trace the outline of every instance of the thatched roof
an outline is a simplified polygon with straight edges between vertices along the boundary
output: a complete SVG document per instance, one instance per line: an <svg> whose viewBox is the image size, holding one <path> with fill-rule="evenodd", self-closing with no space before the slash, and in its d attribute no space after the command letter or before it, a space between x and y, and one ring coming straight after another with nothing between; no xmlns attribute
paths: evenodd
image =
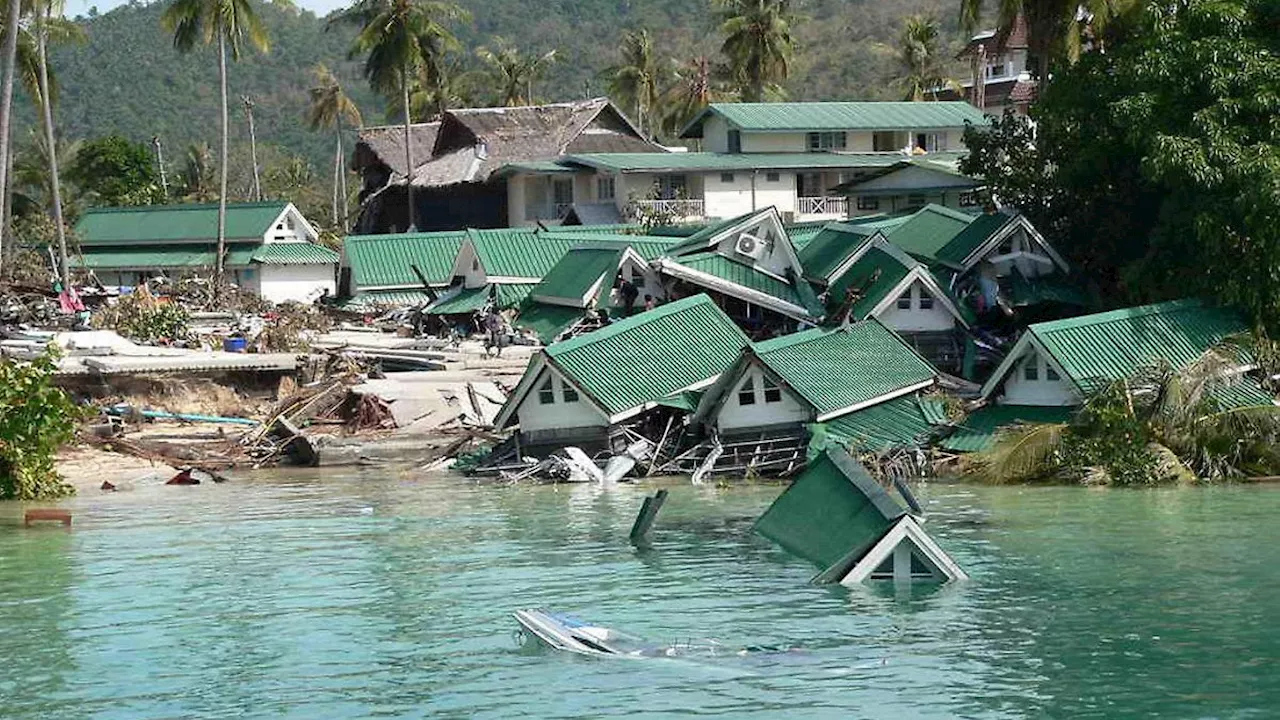
<svg viewBox="0 0 1280 720"><path fill-rule="evenodd" d="M661 147L645 140L635 127L606 97L588 100L523 107L458 109L447 111L441 122L413 125L411 134L417 167L414 173L414 186L436 186L467 182L483 182L495 169L511 163L554 159L568 153L605 152L663 152ZM404 180L404 156L401 127L363 129L359 142L371 159L375 158L392 171L391 184L402 184ZM432 145L429 151L424 148L429 139Z"/></svg>

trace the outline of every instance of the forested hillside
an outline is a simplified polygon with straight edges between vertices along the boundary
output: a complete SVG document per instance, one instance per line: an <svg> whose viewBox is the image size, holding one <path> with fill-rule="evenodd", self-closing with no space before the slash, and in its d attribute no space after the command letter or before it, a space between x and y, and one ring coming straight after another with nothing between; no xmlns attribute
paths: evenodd
<svg viewBox="0 0 1280 720"><path fill-rule="evenodd" d="M52 63L62 87L58 116L63 135L76 139L116 132L143 142L159 134L169 157L177 161L191 142L204 141L216 146L218 93L215 55L207 51L179 55L159 22L164 3L129 5L81 19L88 36L86 44L54 48ZM534 89L538 100L561 100L606 93L601 71L615 63L622 31L645 26L654 34L657 52L673 61L717 53L719 42L710 0L460 0L473 17L454 28L464 47L458 55L462 62L474 64L474 49L500 35L528 52L557 49L557 61ZM947 41L955 48L959 40L955 0L809 0L794 4L801 18L795 31L798 47L787 90L793 99L876 99L897 97L893 48L905 14L927 12L940 20ZM311 67L322 61L335 70L356 100L370 125L386 121L386 100L373 96L360 77L358 63L345 59L352 29L338 26L326 32L326 21L309 13L267 5L260 8L273 42L268 56L248 55L230 67L232 101L245 94L253 97L259 142L305 154L318 169L330 156L331 138L308 131L303 119ZM233 144L240 145L248 138L242 107L233 102ZM18 130L19 138L35 114L25 107Z"/></svg>

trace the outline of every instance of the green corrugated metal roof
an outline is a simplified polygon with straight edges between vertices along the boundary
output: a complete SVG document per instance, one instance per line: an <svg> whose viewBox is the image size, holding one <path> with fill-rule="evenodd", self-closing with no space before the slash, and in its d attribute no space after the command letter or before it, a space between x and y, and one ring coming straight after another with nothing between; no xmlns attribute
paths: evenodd
<svg viewBox="0 0 1280 720"><path fill-rule="evenodd" d="M586 232L537 232L519 229L468 231L487 275L491 277L515 277L541 280L570 249L586 246L623 246L629 243L643 256L656 250L663 251L673 243L664 238L620 235L615 233L594 234Z"/></svg>
<svg viewBox="0 0 1280 720"><path fill-rule="evenodd" d="M732 126L748 131L774 132L817 130L919 130L953 128L963 128L966 122L984 126L989 122L982 111L963 101L937 102L867 102L713 103L686 128L680 137L701 137L701 124L710 113L720 115Z"/></svg>
<svg viewBox="0 0 1280 720"><path fill-rule="evenodd" d="M705 250L713 237L743 223L762 211L753 211L731 218L709 224L688 236L679 242L672 245L668 251L672 255Z"/></svg>
<svg viewBox="0 0 1280 720"><path fill-rule="evenodd" d="M821 228L803 228L801 229L789 230L788 235L794 248L798 253L802 250L821 232Z"/></svg>
<svg viewBox="0 0 1280 720"><path fill-rule="evenodd" d="M659 400L658 404L691 413L695 411L703 394L703 391L685 391L672 394Z"/></svg>
<svg viewBox="0 0 1280 720"><path fill-rule="evenodd" d="M1177 367L1188 365L1226 337L1248 331L1248 325L1239 314L1223 308L1209 307L1197 300L1182 300L1029 325L1028 331L1054 358L1076 385L1086 390L1098 380L1110 381L1127 377L1152 362L1163 360Z"/></svg>
<svg viewBox="0 0 1280 720"><path fill-rule="evenodd" d="M918 211L906 221L887 233L888 239L900 248L913 256L928 260L940 260L939 253L959 234L968 227L976 217L960 211L934 204L930 204Z"/></svg>
<svg viewBox="0 0 1280 720"><path fill-rule="evenodd" d="M1276 398L1258 385L1256 381L1248 378L1244 378L1239 382L1222 387L1214 388L1210 393L1212 398L1222 410L1273 405Z"/></svg>
<svg viewBox="0 0 1280 720"><path fill-rule="evenodd" d="M217 240L217 204L190 204L88 209L76 225L76 232L82 245L113 245L129 243L159 243L204 240ZM226 224L225 237L229 240L260 240L289 204L281 202L229 203L226 209Z"/></svg>
<svg viewBox="0 0 1280 720"><path fill-rule="evenodd" d="M877 229L838 223L830 223L825 226L797 253L806 277L815 280L829 281L833 272L867 241L867 237L875 233Z"/></svg>
<svg viewBox="0 0 1280 720"><path fill-rule="evenodd" d="M492 286L487 285L479 288L464 288L452 296L438 300L427 309L427 313L431 315L444 315L468 313L472 313L482 308L489 302Z"/></svg>
<svg viewBox="0 0 1280 720"><path fill-rule="evenodd" d="M670 303L611 324L599 330L548 346L545 351L548 358L610 414L621 413L714 377L736 360L747 339L726 315L704 294Z"/></svg>
<svg viewBox="0 0 1280 720"><path fill-rule="evenodd" d="M863 467L838 448L830 448L815 458L790 486L754 524L755 531L775 542L787 551L812 563L822 570L831 570L835 564L849 557L859 555L880 539L903 510Z"/></svg>
<svg viewBox="0 0 1280 720"><path fill-rule="evenodd" d="M860 298L850 307L853 317L864 320L891 293L913 268L879 247L871 247L842 274L830 281L828 292L828 304L832 309L843 304L848 290L852 288L860 293Z"/></svg>
<svg viewBox="0 0 1280 720"><path fill-rule="evenodd" d="M757 291L801 308L806 307L800 295L792 285L777 278L759 271L752 267L737 262L715 252L706 252L681 257L672 261L689 269L708 274L742 287Z"/></svg>
<svg viewBox="0 0 1280 720"><path fill-rule="evenodd" d="M533 289L532 294L541 302L552 298L582 304L586 295L594 285L601 282L600 289L607 296L614 275L617 271L625 248L576 248L567 252Z"/></svg>
<svg viewBox="0 0 1280 720"><path fill-rule="evenodd" d="M92 269L159 268L212 268L216 266L216 252L214 247L201 244L188 244L173 246L149 245L130 248L115 247L83 248L81 253L68 258L72 265ZM250 265L260 245L228 245L226 263L230 266Z"/></svg>
<svg viewBox="0 0 1280 720"><path fill-rule="evenodd" d="M433 285L447 285L450 281L455 258L466 236L465 230L434 233L414 233L356 236L347 237L344 242L344 253L352 272L352 278L357 288L382 287L421 287L421 282L410 266L416 265Z"/></svg>
<svg viewBox="0 0 1280 720"><path fill-rule="evenodd" d="M515 327L531 331L545 345L551 344L564 332L584 317L583 309L533 302L528 302L523 305L517 318L514 323Z"/></svg>
<svg viewBox="0 0 1280 720"><path fill-rule="evenodd" d="M934 379L936 371L896 335L874 319L835 329L817 328L757 343L753 347L756 356L791 388L815 408L818 415L837 412Z"/></svg>
<svg viewBox="0 0 1280 720"><path fill-rule="evenodd" d="M667 253L680 239L672 237L648 235L634 235L615 231L599 232L566 232L560 229L541 232L541 238L574 239L578 243L572 247L610 247L617 246L620 250L623 245L629 246L646 260L652 260Z"/></svg>
<svg viewBox="0 0 1280 720"><path fill-rule="evenodd" d="M938 260L953 265L961 265L969 255L983 244L1012 219L1008 214L998 213L982 214L972 218L968 224L938 251L936 256Z"/></svg>
<svg viewBox="0 0 1280 720"><path fill-rule="evenodd" d="M361 292L338 303L336 307L353 312L373 312L392 308L422 305L429 302L429 298L425 292L408 290L382 290Z"/></svg>
<svg viewBox="0 0 1280 720"><path fill-rule="evenodd" d="M510 284L505 283L496 285L496 298L500 308L505 309L517 307L523 303L527 297L528 298L536 284L528 283L514 283Z"/></svg>
<svg viewBox="0 0 1280 720"><path fill-rule="evenodd" d="M612 172L674 173L703 171L710 172L748 172L754 170L867 169L888 166L903 160L902 154L894 152L855 152L743 153L739 154L702 152L682 153L615 153L583 154L568 156L565 161Z"/></svg>
<svg viewBox="0 0 1280 720"><path fill-rule="evenodd" d="M316 244L304 242L291 242L289 243L268 243L261 245L259 249L253 253L252 260L257 263L275 265L316 264L333 264L338 262L340 256L335 251Z"/></svg>
<svg viewBox="0 0 1280 720"><path fill-rule="evenodd" d="M526 161L506 164L496 169L491 175L495 177L502 177L516 173L563 174L576 172L575 168L569 167L554 160L546 160L544 161Z"/></svg>
<svg viewBox="0 0 1280 720"><path fill-rule="evenodd" d="M829 437L853 452L882 452L891 449L924 445L937 429L938 424L926 415L918 394L909 394L820 424Z"/></svg>
<svg viewBox="0 0 1280 720"><path fill-rule="evenodd" d="M988 449L1000 429L1020 424L1066 423L1075 411L1074 407L1002 405L989 405L971 413L958 425L954 433L942 442L942 447L955 452L975 452Z"/></svg>

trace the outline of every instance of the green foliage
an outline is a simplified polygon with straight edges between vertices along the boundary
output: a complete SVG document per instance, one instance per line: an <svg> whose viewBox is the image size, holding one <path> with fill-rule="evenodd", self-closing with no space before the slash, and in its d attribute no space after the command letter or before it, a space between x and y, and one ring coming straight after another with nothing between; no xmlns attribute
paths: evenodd
<svg viewBox="0 0 1280 720"><path fill-rule="evenodd" d="M108 206L157 204L164 200L152 151L144 144L132 142L118 135L111 135L83 143L70 162L67 179L74 183L97 204Z"/></svg>
<svg viewBox="0 0 1280 720"><path fill-rule="evenodd" d="M54 498L72 494L75 490L60 478L54 464L54 456L59 447L73 439L75 421L81 414L66 393L52 385L52 378L56 368L53 356L45 355L31 362L20 362L5 358L0 360L0 499L30 500Z"/></svg>
<svg viewBox="0 0 1280 720"><path fill-rule="evenodd" d="M940 56L938 23L932 18L920 15L913 15L906 18L898 46L899 61L903 74L899 84L905 87L905 100L918 102L927 99L937 99L937 90L947 87L959 89L958 83L946 76L943 68L945 63Z"/></svg>
<svg viewBox="0 0 1280 720"><path fill-rule="evenodd" d="M1202 294L1240 307L1274 332L1280 323L1280 128L1280 13L1270 0L1192 0L1172 5L1150 2L1130 25L1112 25L1107 52L1085 53L1075 65L1059 70L1031 111L1037 124L1036 150L1027 150L1028 129L1001 122L991 142L977 143L965 170L985 173L992 190L1005 201L1019 205L1085 273L1098 281L1106 299L1117 304Z"/></svg>
<svg viewBox="0 0 1280 720"><path fill-rule="evenodd" d="M785 95L781 84L789 78L795 47L792 29L795 19L791 12L789 0L717 0L721 24L719 29L724 38L721 51L727 60L735 85L744 102L758 102Z"/></svg>
<svg viewBox="0 0 1280 720"><path fill-rule="evenodd" d="M556 50L551 50L540 55L522 52L519 48L499 36L493 38L492 45L477 48L476 54L484 66L484 74L493 93L490 99L492 104L503 107L537 104L533 91L534 83L540 80L556 59Z"/></svg>
<svg viewBox="0 0 1280 720"><path fill-rule="evenodd" d="M133 293L122 297L114 304L93 314L93 323L95 327L114 330L121 335L138 342L147 343L184 339L189 333L188 325L190 317L186 310L178 304L159 301L142 287Z"/></svg>

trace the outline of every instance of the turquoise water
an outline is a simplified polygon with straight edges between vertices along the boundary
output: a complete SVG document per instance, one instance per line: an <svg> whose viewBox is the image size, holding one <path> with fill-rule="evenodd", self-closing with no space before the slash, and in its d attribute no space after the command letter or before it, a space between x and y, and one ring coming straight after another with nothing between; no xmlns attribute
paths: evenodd
<svg viewBox="0 0 1280 720"><path fill-rule="evenodd" d="M646 552L629 547L626 533L647 487L493 487L449 477L421 479L370 471L346 475L279 475L215 486L153 488L73 499L74 530L0 524L0 716L8 718L575 718L695 715L804 718L1271 717L1280 712L1280 641L1273 629L1280 592L1280 487L1136 492L925 485L920 492L932 513L928 529L974 577L965 585L908 594L884 588L831 589L806 584L815 570L748 533L751 522L780 491L780 486L672 487ZM660 642L717 640L725 651L678 659L592 659L518 646L511 610L540 606L569 612ZM791 648L786 652L733 653L746 645ZM17 517L20 507L0 505L0 518Z"/></svg>

